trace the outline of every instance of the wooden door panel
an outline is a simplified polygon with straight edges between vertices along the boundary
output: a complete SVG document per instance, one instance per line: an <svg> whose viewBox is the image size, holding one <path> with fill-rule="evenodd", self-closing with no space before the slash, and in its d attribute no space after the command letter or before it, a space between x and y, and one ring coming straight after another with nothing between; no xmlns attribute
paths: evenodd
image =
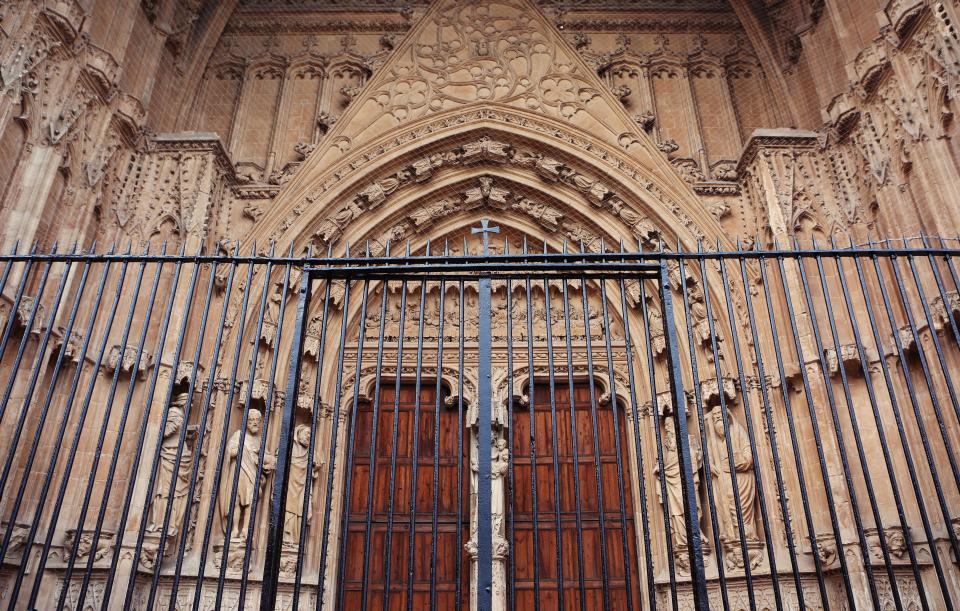
<svg viewBox="0 0 960 611"><path fill-rule="evenodd" d="M565 383L556 385L552 403L548 384L534 387L533 444L530 439L531 421L529 409L516 409L512 418L514 479L512 514L516 542L511 559L516 576L514 609L534 609L538 595L541 609L558 609L562 579L564 609L581 609L581 572L583 583L582 593L587 609L604 609L604 562L606 566L607 595L614 609L627 609L627 574L634 606L639 606L639 576L633 515L625 424L621 414L619 437L613 420L612 405L597 405L595 434L589 383L576 383L573 392L574 415L570 414L570 389ZM558 543L562 554L562 575L558 575L557 559ZM539 595L535 594L534 564L538 570ZM577 523L577 476L579 480L579 534ZM557 505L560 510L560 542L557 535ZM627 559L623 550L625 532L628 549ZM617 465L618 444L621 455L621 467ZM536 490L532 487L534 473L536 477ZM601 545L601 529L606 543ZM533 446L536 450L535 460L531 453Z"/></svg>
<svg viewBox="0 0 960 611"><path fill-rule="evenodd" d="M377 407L376 449L373 464L374 489L372 497L369 492L373 414L373 405L359 405L351 468L353 480L345 526L347 546L345 559L344 608L359 608L365 596L368 608L382 608L386 584L386 561L389 547L390 581L389 609L406 609L410 583L415 608L429 608L431 603L431 568L434 546L436 550L435 592L438 609L456 608L457 572L459 567L462 607L469 607L469 559L462 546L469 538L469 460L466 448L460 453L458 431L465 447L470 441L465 431L460 432L458 411L441 404L439 422L436 415L435 388L422 388L417 406L415 385L403 383L398 395L392 382L383 386ZM414 547L412 581L410 575L411 493L416 503L413 526ZM368 534L370 554L366 583L364 587L364 544ZM458 492L462 495L461 516L457 516ZM435 495L437 529L434 537L433 522ZM394 446L394 426L396 422L396 442Z"/></svg>

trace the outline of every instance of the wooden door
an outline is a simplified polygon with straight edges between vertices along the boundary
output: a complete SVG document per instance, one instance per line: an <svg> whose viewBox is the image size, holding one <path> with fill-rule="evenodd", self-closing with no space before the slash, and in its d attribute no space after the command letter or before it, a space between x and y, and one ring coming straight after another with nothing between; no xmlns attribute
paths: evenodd
<svg viewBox="0 0 960 611"><path fill-rule="evenodd" d="M469 538L469 457L469 432L461 427L457 407L448 408L440 398L440 418L437 424L435 384L426 382L421 389L419 411L416 402L416 385L403 383L396 394L395 382L384 381L378 405L373 496L368 491L371 470L370 451L375 410L372 404L359 405L353 444L352 485L344 530L347 534L344 581L344 609L358 610L365 596L368 609L382 609L387 585L386 568L389 559L389 609L407 609L408 587L411 583L409 556L411 494L415 486L414 551L412 573L413 604L415 609L429 609L431 604L431 571L433 544L436 548L436 609L455 609L458 576L463 610L469 608L469 562L463 547ZM364 583L364 542L368 532L371 540L365 588ZM434 490L438 490L436 509L437 533L433 534ZM395 414L397 429L396 460L392 463ZM435 423L439 432L439 451L435 453ZM413 475L415 438L417 473L414 486ZM458 463L461 481L458 513ZM392 498L392 527L390 508ZM394 483L391 489L391 471Z"/></svg>
<svg viewBox="0 0 960 611"><path fill-rule="evenodd" d="M575 383L573 390L574 417L571 423L570 388L565 378L557 381L554 396L556 408L556 432L552 424L549 384L537 384L534 389L534 419L535 461L532 455L530 414L528 407L515 406L512 420L514 476L512 517L515 531L515 545L510 559L514 564L516 598L513 609L535 609L537 599L534 566L538 569L539 609L558 609L561 589L564 609L581 609L580 570L583 574L582 598L586 609L604 609L604 564L606 569L607 594L612 609L627 609L628 575L633 607L640 608L639 583L627 438L622 410L619 415L620 432L618 440L611 405L598 405L596 414L598 435L594 435L589 384ZM560 539L562 558L562 576L557 571L557 503L555 487L559 483ZM579 476L580 543L577 534L577 503L575 474ZM616 456L619 443L623 471L618 472ZM598 493L598 469L602 486L602 504ZM536 555L534 548L534 523L538 535ZM628 558L624 558L624 540L628 548ZM557 451L557 469L554 460L554 447ZM625 511L621 513L621 490ZM601 545L601 527L606 540ZM536 473L536 493L532 488ZM576 453L574 449L574 430L576 435ZM582 551L582 566L578 550Z"/></svg>

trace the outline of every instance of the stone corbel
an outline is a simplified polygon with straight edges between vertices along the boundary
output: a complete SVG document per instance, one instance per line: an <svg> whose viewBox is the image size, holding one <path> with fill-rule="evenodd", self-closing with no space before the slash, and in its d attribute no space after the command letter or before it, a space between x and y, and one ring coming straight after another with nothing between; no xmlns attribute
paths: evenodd
<svg viewBox="0 0 960 611"><path fill-rule="evenodd" d="M18 563L21 559L22 555L27 546L28 541L27 536L31 528L31 523L15 522L13 526L8 547L8 551L3 562ZM10 527L9 522L4 521L0 523L0 531L7 532Z"/></svg>
<svg viewBox="0 0 960 611"><path fill-rule="evenodd" d="M656 415L663 417L673 414L672 393L669 391L662 391L656 394L656 412L654 409L654 405L653 401L647 401L640 406L640 411L639 415L648 417ZM684 404L685 413L689 413L686 400Z"/></svg>
<svg viewBox="0 0 960 611"><path fill-rule="evenodd" d="M939 295L932 300L930 304L930 308L933 320L933 324L936 331L941 332L951 327L950 321L951 317L955 322L960 314L960 294L956 291L950 291L946 293L947 300L945 304L943 296Z"/></svg>
<svg viewBox="0 0 960 611"><path fill-rule="evenodd" d="M81 353L84 341L84 335L77 331L72 331L69 337L64 340L61 340L59 344L56 348L58 349L66 343L64 350L64 359L70 360L75 364L79 364L83 355Z"/></svg>
<svg viewBox="0 0 960 611"><path fill-rule="evenodd" d="M37 334L42 333L45 328L45 306L41 303L38 304L34 296L23 296L17 308L16 319L16 324L22 329L28 329L30 333Z"/></svg>
<svg viewBox="0 0 960 611"><path fill-rule="evenodd" d="M903 560L907 550L905 537L902 528L898 526L888 526L881 530L875 527L866 528L864 531L871 558L874 562L881 563L885 562L881 542L881 533L884 538L888 550L894 561Z"/></svg>
<svg viewBox="0 0 960 611"><path fill-rule="evenodd" d="M80 531L76 558L81 559L88 558L93 551L93 561L96 562L102 559L112 552L114 545L115 533L110 531L101 530L97 543L96 550L93 550L93 541L95 533L94 529L84 529ZM77 533L77 529L69 529L65 532L62 549L65 558L69 557L76 542Z"/></svg>
<svg viewBox="0 0 960 611"><path fill-rule="evenodd" d="M840 366L842 365L847 373L862 373L860 354L857 344L845 344L840 346L840 354L838 358L836 349L832 347L824 349L824 368L833 376L840 374ZM865 346L862 348L868 365L878 361L879 357L875 350L869 348Z"/></svg>
<svg viewBox="0 0 960 611"><path fill-rule="evenodd" d="M721 401L721 393L727 406L736 399L738 385L736 379L732 377L724 377L719 380L716 378L702 379L700 382L700 396L705 409L720 405ZM695 397L688 395L689 400Z"/></svg>
<svg viewBox="0 0 960 611"><path fill-rule="evenodd" d="M254 378L252 386L248 380L243 380L239 386L238 393L239 400L237 405L241 407L247 401L248 395L250 399L257 399L266 402L270 387L270 380L263 378ZM274 396L277 392L274 384Z"/></svg>
<svg viewBox="0 0 960 611"><path fill-rule="evenodd" d="M154 360L152 355L145 351L140 352L139 362L137 362L138 348L134 346L127 345L122 351L120 345L115 345L110 348L105 364L108 370L115 370L119 367L124 374L131 374L135 371L138 375L143 375L148 369L154 365Z"/></svg>

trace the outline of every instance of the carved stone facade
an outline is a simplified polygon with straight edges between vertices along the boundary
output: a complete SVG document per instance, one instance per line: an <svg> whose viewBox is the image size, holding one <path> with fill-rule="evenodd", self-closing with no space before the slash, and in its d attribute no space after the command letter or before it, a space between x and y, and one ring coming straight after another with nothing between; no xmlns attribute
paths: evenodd
<svg viewBox="0 0 960 611"><path fill-rule="evenodd" d="M157 252L337 254L477 254L479 242L468 230L482 217L495 217L505 230L492 252L641 249L769 249L790 244L869 244L899 236L956 235L960 225L960 151L955 114L960 92L960 8L949 0L832 1L802 0L668 0L320 1L306 0L21 0L0 5L0 248ZM63 349L69 373L99 381L89 403L104 406L117 384L138 387L136 411L156 438L117 454L122 465L143 457L140 471L108 474L129 489L136 515L88 501L64 508L59 528L33 533L0 494L0 536L10 531L0 573L0 602L16 572L44 547L38 606L123 605L127 591L105 589L109 572L132 578L131 603L144 609L156 600L190 603L196 583L174 592L172 575L208 571L197 591L203 609L241 604L240 581L257 599L268 515L261 495L273 485L279 409L287 395L285 352L299 270L269 277L206 267L201 273L226 328L222 351L191 314L183 281L158 280L158 293L171 298L168 326L203 344L196 363L150 332L127 338L110 328L102 348L82 331L65 329L66 315L29 293L19 298L15 276L1 287L0 322L17 341ZM360 403L378 402L381 380L432 380L448 390L443 409L462 410L468 465L489 450L494 466L495 601L504 609L510 553L504 526L512 406L529 406L529 381L549 375L596 384L597 404L623 407L633 461L640 449L661 446L665 455L628 474L629 485L651 494L656 538L655 598L668 607L670 579L678 579L681 606L691 599L674 432L677 421L666 385L664 321L652 286L629 280L615 296L586 281L525 286L494 282L494 447L476 448L476 289L447 283L371 285L368 304L336 282L315 298L355 336L342 357L347 364L339 387L327 372L338 369L320 306L309 313L283 546L281 604L291 609L298 562L305 571L300 607L335 601L341 510L322 506L323 493L344 494L349 427ZM818 597L814 570L827 569L830 601L845 604L835 572L847 556L858 580L875 564L883 603L890 603L890 581L880 568L891 557L906 609L919 605L909 569L908 541L888 494L879 499L884 526L867 518L862 543L847 523L834 535L807 537L795 474L774 492L774 457L760 439L793 426L780 398L807 393L819 407L849 383L867 418L866 379L937 339L957 336L958 292L930 293L916 309L931 319L918 330L904 323L886 345L858 347L848 332L818 352L803 327L795 358L754 375L737 368L741 350L754 368L776 339L763 328L750 334L745 303L766 289L759 277L731 286L727 313L720 269L691 262L669 268L679 318L689 329L686 409L713 602L720 572L727 571L735 608L745 607L744 575L786 567L787 522L800 557L801 593L809 603ZM813 465L822 449L823 473L809 466L848 517L864 485L844 485L839 445L799 425L804 456ZM65 451L78 465L70 485L106 486L94 423ZM956 515L931 541L916 539L923 570L930 574L932 546L947 550L947 528L958 529ZM805 277L788 265L778 276L796 307L803 302ZM570 359L548 366L546 339L572 345ZM539 346L510 364L503 347L507 339ZM389 343L376 367L358 355L377 340ZM462 364L437 358L460 339L466 347ZM587 365L588 352L608 339L610 360ZM651 380L635 383L627 372L637 362L650 363ZM92 409L105 431L116 432L118 415ZM230 362L242 356L252 373L230 376ZM824 512L808 517L821 533L833 528ZM956 465L942 452L929 459L944 471ZM215 591L220 568L232 580L225 594ZM90 567L94 579L84 583L70 563ZM14 435L3 422L0 457ZM78 277L50 277L77 292ZM671 554L680 574L669 575L662 561ZM473 553L476 516L463 543ZM772 591L763 589L755 603L772 606ZM629 355L630 325L642 349ZM264 315L254 331L251 314L261 303ZM879 448L866 447L867 459L883 461ZM155 451L155 479L143 476ZM121 308L144 296L122 294ZM856 600L870 604L864 581ZM792 580L784 600L799 599ZM58 456L46 443L41 459ZM28 489L25 507L40 502ZM78 319L98 308L84 303Z"/></svg>

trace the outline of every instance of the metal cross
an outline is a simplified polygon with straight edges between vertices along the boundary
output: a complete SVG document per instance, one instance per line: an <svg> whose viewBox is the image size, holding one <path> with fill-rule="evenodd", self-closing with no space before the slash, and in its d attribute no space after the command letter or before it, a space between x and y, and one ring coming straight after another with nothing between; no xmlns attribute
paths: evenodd
<svg viewBox="0 0 960 611"><path fill-rule="evenodd" d="M489 256L489 238L491 233L499 233L500 229L498 226L489 226L489 219L484 218L480 220L481 227L477 228L477 227L471 229L472 234L482 234L483 246L483 256Z"/></svg>

